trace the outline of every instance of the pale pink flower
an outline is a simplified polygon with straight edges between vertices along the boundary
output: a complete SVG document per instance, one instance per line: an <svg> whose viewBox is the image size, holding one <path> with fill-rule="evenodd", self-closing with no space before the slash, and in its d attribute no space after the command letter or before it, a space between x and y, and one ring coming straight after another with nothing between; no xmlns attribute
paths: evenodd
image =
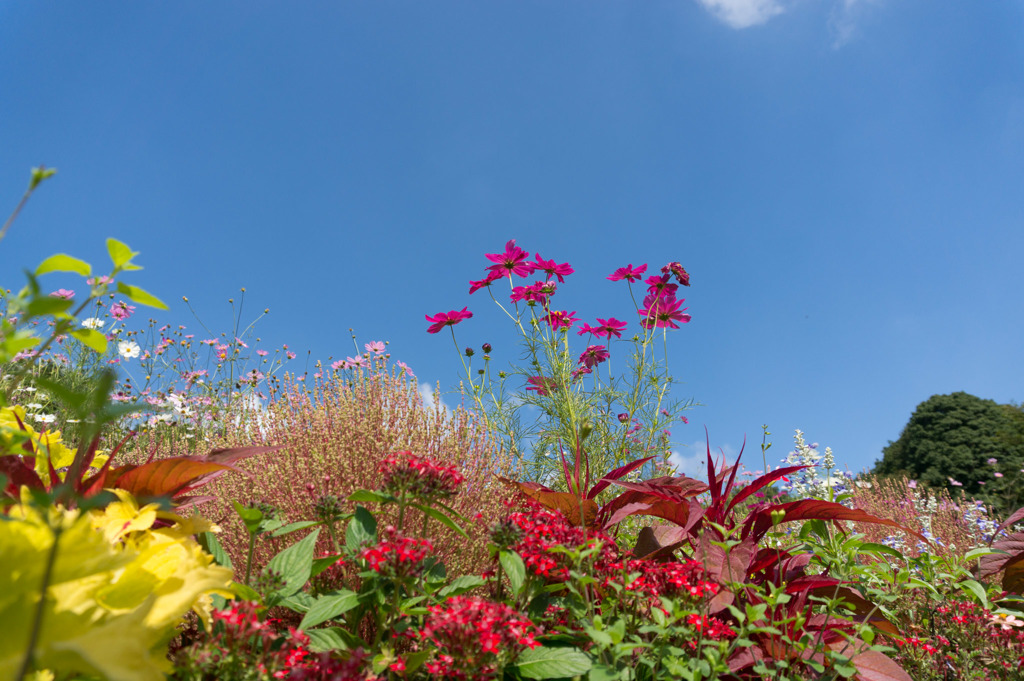
<svg viewBox="0 0 1024 681"><path fill-rule="evenodd" d="M51 293L50 292L50 296L67 299L73 298L75 291L61 288Z"/></svg>
<svg viewBox="0 0 1024 681"><path fill-rule="evenodd" d="M371 352L377 355L380 355L384 353L386 349L386 347L384 343L380 341L374 341L364 345L364 347L367 352Z"/></svg>
<svg viewBox="0 0 1024 681"><path fill-rule="evenodd" d="M263 357L267 356L268 352L266 350L260 349L256 351L258 356Z"/></svg>

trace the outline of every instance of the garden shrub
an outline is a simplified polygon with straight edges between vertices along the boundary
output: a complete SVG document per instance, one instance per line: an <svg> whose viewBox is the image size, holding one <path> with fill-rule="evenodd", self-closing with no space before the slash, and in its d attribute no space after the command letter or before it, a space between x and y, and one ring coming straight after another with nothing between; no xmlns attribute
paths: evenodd
<svg viewBox="0 0 1024 681"><path fill-rule="evenodd" d="M357 489L375 489L381 485L381 463L393 452L407 450L445 464L457 466L466 478L462 493L453 502L453 508L469 519L477 519L467 541L444 527L432 527L438 556L452 571L473 573L482 570L487 558L486 525L500 514L512 493L498 485L493 475L516 475L518 469L511 457L496 448L477 419L462 407L449 411L440 404L425 406L415 381L409 379L401 367L388 368L385 356L370 357L367 352L367 368L354 368L317 382L311 390L289 376L281 382L267 409L246 409L236 419L228 419L222 447L240 443L281 445L282 451L241 467L253 473L252 479L221 480L216 488L216 509L204 509L227 528L223 542L232 558L245 558L247 536L230 507L231 500L267 503L291 521L315 519L317 501L330 495L343 499ZM256 550L256 565L261 565L283 545L272 540ZM323 553L329 549L325 538L319 547Z"/></svg>

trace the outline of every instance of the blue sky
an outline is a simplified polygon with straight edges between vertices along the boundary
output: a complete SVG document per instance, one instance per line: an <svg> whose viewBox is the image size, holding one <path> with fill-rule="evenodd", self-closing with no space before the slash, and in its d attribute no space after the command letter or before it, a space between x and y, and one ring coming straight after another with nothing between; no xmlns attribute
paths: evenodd
<svg viewBox="0 0 1024 681"><path fill-rule="evenodd" d="M514 336L487 298L466 291L508 239L576 269L555 300L587 320L611 315L632 321L625 289L603 278L624 264L683 262L694 283L685 293L693 321L669 340L678 396L702 402L673 434L685 457L709 428L712 445L736 453L745 435L755 446L768 423L778 456L786 455L797 427L855 471L872 464L918 404L934 394L962 390L1001 402L1024 400L1020 260L1024 245L1024 4L1005 1L958 3L929 0L766 0L397 2L245 2L210 3L0 3L0 203L13 208L33 165L58 167L0 247L4 287L21 287L21 270L57 250L100 263L111 235L132 245L146 269L130 279L173 305L159 319L198 327L180 298L187 295L208 326L228 330L231 297L247 287L244 315L271 308L257 330L267 348L283 343L319 358L351 355L350 326L363 342L381 339L425 381L451 390L461 366L448 337L427 335L424 315L468 306L477 316L457 328L461 345L495 344L495 361L515 359Z"/></svg>

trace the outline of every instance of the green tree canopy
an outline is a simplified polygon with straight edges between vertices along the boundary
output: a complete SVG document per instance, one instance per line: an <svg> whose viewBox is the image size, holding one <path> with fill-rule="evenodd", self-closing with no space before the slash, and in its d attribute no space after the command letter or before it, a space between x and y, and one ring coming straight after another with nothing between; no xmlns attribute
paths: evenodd
<svg viewBox="0 0 1024 681"><path fill-rule="evenodd" d="M1024 458L1024 412L1016 405L1003 405L962 392L934 396L918 405L898 439L883 449L883 458L876 463L874 473L889 476L904 474L933 486L951 489L950 477L962 484L964 493L986 499L998 507L1004 506L995 495L1004 490L1010 480L1020 481ZM995 459L998 463L990 464L989 459ZM1007 498L1006 504L1015 503Z"/></svg>

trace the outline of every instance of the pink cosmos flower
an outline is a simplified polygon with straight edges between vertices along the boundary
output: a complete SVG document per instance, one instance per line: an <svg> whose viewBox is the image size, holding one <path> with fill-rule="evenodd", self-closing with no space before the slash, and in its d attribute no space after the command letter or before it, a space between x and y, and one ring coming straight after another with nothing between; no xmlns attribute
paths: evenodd
<svg viewBox="0 0 1024 681"><path fill-rule="evenodd" d="M536 391L539 396L547 396L551 390L557 389L557 383L552 379L539 376L532 376L527 379L527 391Z"/></svg>
<svg viewBox="0 0 1024 681"><path fill-rule="evenodd" d="M680 419L684 424L688 424L688 418L684 416L681 416Z"/></svg>
<svg viewBox="0 0 1024 681"><path fill-rule="evenodd" d="M386 349L386 347L384 343L380 341L374 341L364 345L364 347L367 352L371 352L376 355L380 355L384 353Z"/></svg>
<svg viewBox="0 0 1024 681"><path fill-rule="evenodd" d="M426 320L433 323L428 329L428 333L438 333L446 326L453 326L466 319L472 318L473 314L465 307L460 311L453 310L447 313L442 312L432 316L425 316Z"/></svg>
<svg viewBox="0 0 1024 681"><path fill-rule="evenodd" d="M111 306L111 314L115 319L122 320L130 318L137 307L129 305L125 301L120 301Z"/></svg>
<svg viewBox="0 0 1024 681"><path fill-rule="evenodd" d="M502 275L499 271L489 271L485 279L477 281L470 281L470 286L469 293L472 294L481 288L488 287L494 282L504 277Z"/></svg>
<svg viewBox="0 0 1024 681"><path fill-rule="evenodd" d="M579 363L585 365L588 369L592 369L596 365L605 361L610 357L606 346L602 345L590 345L580 356Z"/></svg>
<svg viewBox="0 0 1024 681"><path fill-rule="evenodd" d="M86 280L86 284L90 286L104 285L108 284L113 283L113 279L107 276L101 276L97 278L90 278Z"/></svg>
<svg viewBox="0 0 1024 681"><path fill-rule="evenodd" d="M593 335L597 335L601 329L599 328L591 327L588 323L584 323L581 327L576 334L581 336L588 333Z"/></svg>
<svg viewBox="0 0 1024 681"><path fill-rule="evenodd" d="M670 282L670 275L666 275L657 276L650 276L645 282L648 286L648 294L661 295L669 293L675 296L678 286Z"/></svg>
<svg viewBox="0 0 1024 681"><path fill-rule="evenodd" d="M235 340L237 344L245 348L246 348L250 347L243 341L240 338L236 337Z"/></svg>
<svg viewBox="0 0 1024 681"><path fill-rule="evenodd" d="M260 349L256 351L258 356L263 357L267 356L268 352L266 350Z"/></svg>
<svg viewBox="0 0 1024 681"><path fill-rule="evenodd" d="M487 267L490 271L498 273L502 277L509 277L513 274L524 278L533 272L534 267L530 263L524 262L529 256L528 252L516 246L514 240L509 240L506 244L505 253L495 254L485 254L485 258L497 264Z"/></svg>
<svg viewBox="0 0 1024 681"><path fill-rule="evenodd" d="M399 367L400 371L404 371L408 377L414 377L414 374L412 370L405 362L401 361L397 361L396 364Z"/></svg>
<svg viewBox="0 0 1024 681"><path fill-rule="evenodd" d="M575 317L576 311L569 312L565 311L556 311L552 310L541 319L548 322L553 329L570 329L579 319Z"/></svg>
<svg viewBox="0 0 1024 681"><path fill-rule="evenodd" d="M679 309L684 299L677 300L671 295L660 296L648 295L643 302L644 307L637 312L643 317L641 323L644 328L650 329L655 327L662 328L666 327L676 329L680 327L673 322L679 321L687 324L692 317L684 312L687 308Z"/></svg>
<svg viewBox="0 0 1024 681"><path fill-rule="evenodd" d="M556 275L560 283L564 283L564 277L571 274L575 271L568 263L556 264L554 260L547 260L542 259L539 253L535 255L535 262L532 264L535 271L544 271L548 278Z"/></svg>
<svg viewBox="0 0 1024 681"><path fill-rule="evenodd" d="M291 351L287 351L286 353L287 359L292 360L290 359L295 359L296 355L295 353Z"/></svg>
<svg viewBox="0 0 1024 681"><path fill-rule="evenodd" d="M662 272L666 274L673 274L680 285L688 287L690 284L689 275L679 262L670 262L661 269Z"/></svg>
<svg viewBox="0 0 1024 681"><path fill-rule="evenodd" d="M625 279L630 282L633 282L641 278L641 276L647 271L647 263L637 268L633 268L631 263L626 267L618 268L614 273L606 278L611 281L619 281Z"/></svg>
<svg viewBox="0 0 1024 681"><path fill-rule="evenodd" d="M618 338L621 338L621 331L625 329L627 324L613 317L609 319L604 319L598 318L597 320L600 325L600 330L594 333L600 337L610 337L613 335Z"/></svg>
<svg viewBox="0 0 1024 681"><path fill-rule="evenodd" d="M547 303L548 293L544 291L546 282L542 282L538 281L528 286L520 286L514 287L510 296L511 302L525 301L531 305L538 303L543 305Z"/></svg>
<svg viewBox="0 0 1024 681"><path fill-rule="evenodd" d="M364 358L361 356L357 356L355 357L346 357L345 361L347 365L346 369L347 368L351 368L360 367L364 366L365 362Z"/></svg>
<svg viewBox="0 0 1024 681"><path fill-rule="evenodd" d="M346 368L346 364L345 360L337 360L331 364L332 370L337 371Z"/></svg>
<svg viewBox="0 0 1024 681"><path fill-rule="evenodd" d="M951 477L948 477L949 482L951 486L962 487L962 483L958 481Z"/></svg>
<svg viewBox="0 0 1024 681"><path fill-rule="evenodd" d="M997 471L998 472L994 472L994 477L998 478L1002 478L1003 476L1003 474L1002 473Z"/></svg>
<svg viewBox="0 0 1024 681"><path fill-rule="evenodd" d="M75 291L61 288L51 293L50 292L50 296L67 299L73 298Z"/></svg>

